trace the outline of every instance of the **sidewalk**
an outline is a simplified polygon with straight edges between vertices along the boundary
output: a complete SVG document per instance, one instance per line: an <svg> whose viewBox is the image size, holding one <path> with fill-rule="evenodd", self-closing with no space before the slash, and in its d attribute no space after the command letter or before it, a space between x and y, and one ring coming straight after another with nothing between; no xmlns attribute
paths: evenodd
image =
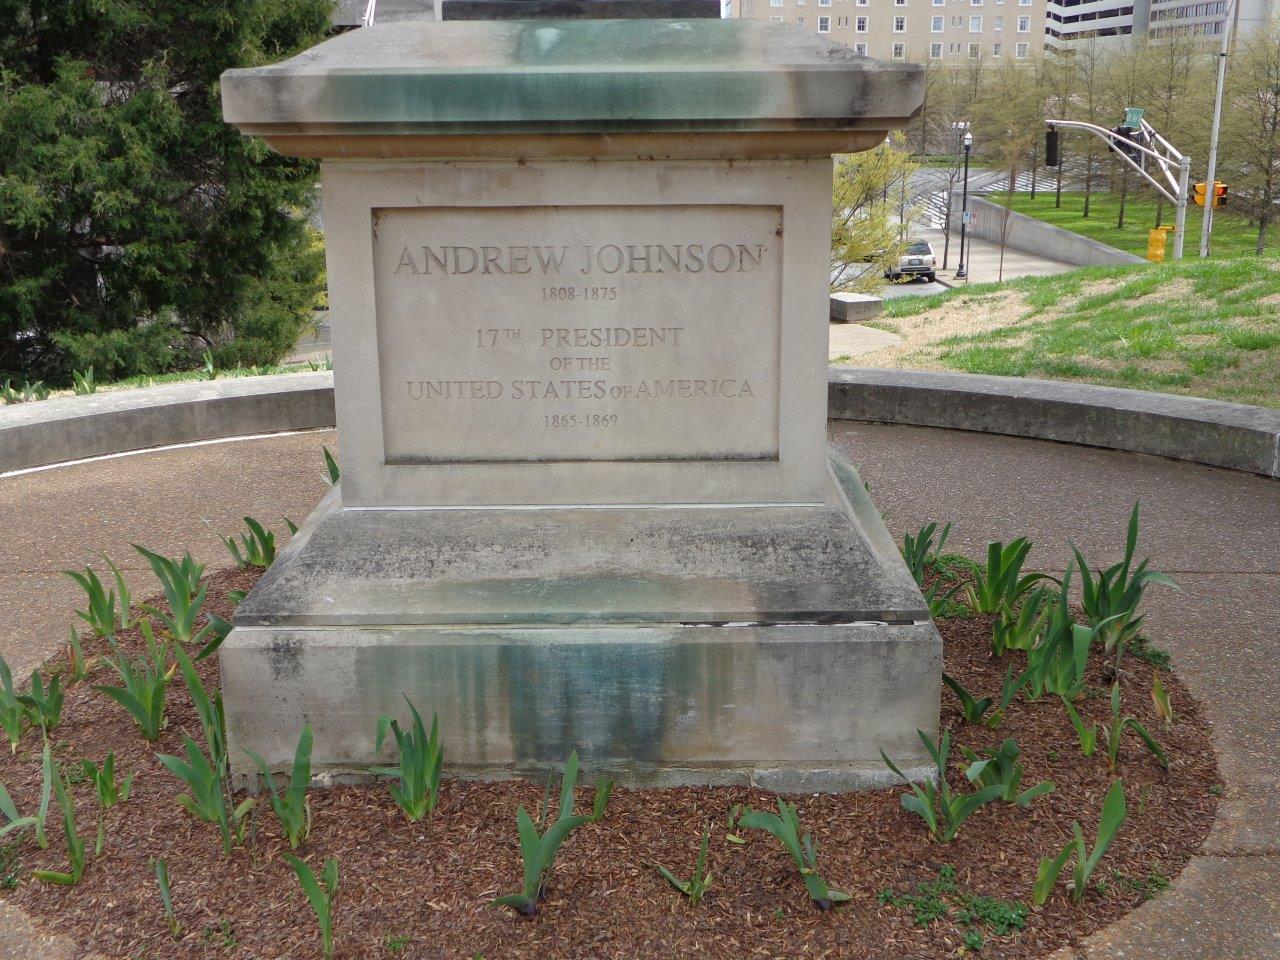
<svg viewBox="0 0 1280 960"><path fill-rule="evenodd" d="M1007 281L1017 277L1050 275L1062 273L1078 268L1073 265L1006 247L1003 262L1003 273L1001 277L1001 254L999 244L986 240L966 238L966 261L969 283L995 282L999 279ZM947 271L938 270L939 279L949 285L964 284L964 279L957 280L954 275L959 259L959 236L953 234L950 245ZM940 263L944 247L944 235L941 229L917 228L915 233L932 244Z"/></svg>

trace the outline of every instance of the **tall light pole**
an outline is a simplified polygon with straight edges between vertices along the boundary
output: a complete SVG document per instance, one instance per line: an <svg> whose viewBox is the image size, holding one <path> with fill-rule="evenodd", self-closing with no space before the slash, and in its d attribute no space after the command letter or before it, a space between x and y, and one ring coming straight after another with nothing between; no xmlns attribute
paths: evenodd
<svg viewBox="0 0 1280 960"><path fill-rule="evenodd" d="M964 154L964 166L962 196L962 215L959 258L957 269L955 275L955 279L967 279L967 273L965 260L966 252L966 238L968 217L967 194L969 174L970 156L973 137L970 130L966 130L963 140Z"/></svg>
<svg viewBox="0 0 1280 960"><path fill-rule="evenodd" d="M1222 41L1218 58L1218 71L1206 177L1205 205L1203 215L1200 248L1201 258L1208 256L1212 225L1216 178L1216 164L1222 104L1224 92L1226 66L1229 46L1236 6L1236 0L1230 0L1224 12Z"/></svg>

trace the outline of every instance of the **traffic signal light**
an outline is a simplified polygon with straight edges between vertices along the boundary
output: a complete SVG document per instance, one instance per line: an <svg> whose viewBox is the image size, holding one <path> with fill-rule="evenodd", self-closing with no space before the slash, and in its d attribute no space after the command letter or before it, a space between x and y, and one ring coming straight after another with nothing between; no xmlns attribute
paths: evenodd
<svg viewBox="0 0 1280 960"><path fill-rule="evenodd" d="M1051 127L1046 131L1045 140L1045 165L1051 167L1059 167L1061 161L1059 151L1059 133L1057 129Z"/></svg>
<svg viewBox="0 0 1280 960"><path fill-rule="evenodd" d="M1212 208L1224 207L1227 202L1228 186L1220 181L1215 181L1212 196ZM1204 182L1194 184L1193 198L1196 205L1205 207L1208 197L1208 184Z"/></svg>
<svg viewBox="0 0 1280 960"><path fill-rule="evenodd" d="M1110 148L1117 153L1122 153L1141 166L1143 165L1144 155L1138 146L1145 145L1145 134L1140 130L1121 125L1110 131L1112 135L1110 144Z"/></svg>

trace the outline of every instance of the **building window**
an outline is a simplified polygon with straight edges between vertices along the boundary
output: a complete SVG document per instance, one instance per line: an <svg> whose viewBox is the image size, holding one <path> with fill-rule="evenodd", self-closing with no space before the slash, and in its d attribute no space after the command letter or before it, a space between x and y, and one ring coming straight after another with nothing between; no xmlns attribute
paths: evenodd
<svg viewBox="0 0 1280 960"><path fill-rule="evenodd" d="M797 17L796 22L798 26L804 26L805 18L801 16L802 17Z"/></svg>
<svg viewBox="0 0 1280 960"><path fill-rule="evenodd" d="M995 22L994 29L997 31L1003 31L1003 16L995 16Z"/></svg>
<svg viewBox="0 0 1280 960"><path fill-rule="evenodd" d="M855 18L855 31L858 33L868 33L868 22L869 18L866 16L859 16Z"/></svg>
<svg viewBox="0 0 1280 960"><path fill-rule="evenodd" d="M830 18L825 16L820 16L818 19L818 33L830 33Z"/></svg>
<svg viewBox="0 0 1280 960"><path fill-rule="evenodd" d="M847 28L849 25L849 17L838 17L835 25L839 28Z"/></svg>
<svg viewBox="0 0 1280 960"><path fill-rule="evenodd" d="M933 16L931 19L931 32L936 33L943 32L944 24L944 16Z"/></svg>
<svg viewBox="0 0 1280 960"><path fill-rule="evenodd" d="M770 0L770 6L772 7L779 8L783 6L782 0Z"/></svg>
<svg viewBox="0 0 1280 960"><path fill-rule="evenodd" d="M900 43L894 43L892 47L892 57L895 59L905 59L905 44L898 42Z"/></svg>
<svg viewBox="0 0 1280 960"><path fill-rule="evenodd" d="M905 7L907 4L907 0L894 0L894 5L896 6Z"/></svg>
<svg viewBox="0 0 1280 960"><path fill-rule="evenodd" d="M1027 59L1028 54L1029 44L1025 42L1019 42L1016 46L1016 55L1017 59Z"/></svg>
<svg viewBox="0 0 1280 960"><path fill-rule="evenodd" d="M1019 6L1031 6L1031 0L1019 0Z"/></svg>
<svg viewBox="0 0 1280 960"><path fill-rule="evenodd" d="M781 23L784 19L780 16L770 16L770 22L776 22Z"/></svg>
<svg viewBox="0 0 1280 960"><path fill-rule="evenodd" d="M869 0L856 0L856 5L860 6L864 6L864 7L869 5Z"/></svg>
<svg viewBox="0 0 1280 960"><path fill-rule="evenodd" d="M968 56L972 59L978 59L979 55L979 43L968 43Z"/></svg>
<svg viewBox="0 0 1280 960"><path fill-rule="evenodd" d="M982 33L982 16L971 16L969 19L969 33Z"/></svg>
<svg viewBox="0 0 1280 960"><path fill-rule="evenodd" d="M1002 54L1002 44L997 42L993 44L992 49L992 53L993 57L1000 57Z"/></svg>
<svg viewBox="0 0 1280 960"><path fill-rule="evenodd" d="M831 0L818 0L818 5L823 7L827 7L831 6Z"/></svg>
<svg viewBox="0 0 1280 960"><path fill-rule="evenodd" d="M930 45L930 59L940 59L942 56L943 45L939 42L935 42Z"/></svg>
<svg viewBox="0 0 1280 960"><path fill-rule="evenodd" d="M1022 33L1030 33L1030 16L1019 16L1017 22L1017 32Z"/></svg>
<svg viewBox="0 0 1280 960"><path fill-rule="evenodd" d="M906 29L906 18L902 16L895 16L893 19L893 33L905 33Z"/></svg>
<svg viewBox="0 0 1280 960"><path fill-rule="evenodd" d="M866 56L867 54L867 43L855 43L854 48L855 54Z"/></svg>

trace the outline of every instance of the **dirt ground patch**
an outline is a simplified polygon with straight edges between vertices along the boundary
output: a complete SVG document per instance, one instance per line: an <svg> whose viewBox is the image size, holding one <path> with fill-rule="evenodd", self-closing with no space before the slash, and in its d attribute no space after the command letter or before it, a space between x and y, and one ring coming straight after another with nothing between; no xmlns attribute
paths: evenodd
<svg viewBox="0 0 1280 960"><path fill-rule="evenodd" d="M1162 673L1177 719L1164 728L1151 701L1153 667L1130 657L1122 681L1125 705L1165 744L1172 766L1162 770L1136 737L1126 737L1119 753L1130 813L1083 904L1072 905L1061 883L1044 908L1029 908L1038 861L1062 847L1077 819L1091 842L1110 777L1102 757L1082 758L1064 710L1056 698L1014 703L998 730L963 724L954 695L942 693L942 721L959 743L979 751L1016 737L1027 767L1023 787L1051 779L1057 788L1025 809L999 802L977 812L949 845L930 842L920 820L901 808L900 790L799 798L799 815L817 843L820 872L853 900L827 913L811 907L793 864L773 838L747 830L740 845L726 840L726 815L734 803L770 810L776 798L755 789L617 790L602 822L575 831L557 858L548 896L531 920L488 904L520 883L515 807L539 808L545 787L527 781L444 783L440 806L429 821L409 824L380 784L312 789L313 833L298 852L316 867L333 855L342 867L334 922L338 958L633 958L653 955L710 958L835 957L932 960L974 953L964 939L976 929L984 943L980 958L1038 958L1109 923L1167 885L1201 844L1215 816L1217 770L1200 708L1173 673ZM169 691L167 727L156 744L142 742L126 713L86 683L74 685L53 738L65 769L115 750L120 775L136 771L133 796L105 814L106 848L74 887L32 881L31 868L66 869L60 831L51 824L47 851L25 838L6 852L7 899L50 930L73 936L85 953L117 958L310 958L320 955L315 923L283 853L288 849L267 806L256 807L249 842L223 858L215 829L178 809L179 784L154 761L154 752L177 753L182 732L198 737L199 723L180 679ZM990 619L942 620L946 670L971 690L998 692L1005 663L990 656ZM714 824L710 856L714 884L702 904L691 908L653 869L656 861L687 877L704 823ZM15 756L0 757L0 775L23 813L36 804L41 774L37 738L29 732ZM1089 723L1108 717L1107 681L1095 656L1080 709ZM168 862L180 934L171 939L157 891L151 857ZM248 587L253 576L233 572L211 578L215 610L230 613L226 590ZM92 847L95 802L88 783L74 786L79 821ZM921 920L903 900L925 885L942 909ZM947 778L955 789L966 789L957 747ZM975 913L1019 917L1007 929L973 918ZM206 685L216 683L216 662L200 666Z"/></svg>
<svg viewBox="0 0 1280 960"><path fill-rule="evenodd" d="M857 360L859 366L909 368L928 365L929 348L951 337L981 333L1017 324L1029 311L1026 294L1021 291L1010 291L999 295L985 294L958 297L947 301L935 309L914 315L890 318L894 326L903 339L901 343L862 355Z"/></svg>

